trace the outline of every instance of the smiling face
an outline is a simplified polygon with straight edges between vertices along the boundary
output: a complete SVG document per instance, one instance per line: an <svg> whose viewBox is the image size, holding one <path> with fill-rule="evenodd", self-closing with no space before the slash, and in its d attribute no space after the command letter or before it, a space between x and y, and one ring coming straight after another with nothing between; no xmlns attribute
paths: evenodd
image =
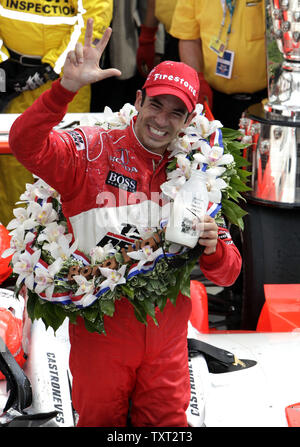
<svg viewBox="0 0 300 447"><path fill-rule="evenodd" d="M135 124L135 131L137 137L144 147L151 151L162 155L171 141L175 138L179 131L188 125L194 116L194 113L189 115L185 104L178 98L172 95L160 95L153 97L146 96L142 104L142 92L138 90L135 104L138 114Z"/></svg>

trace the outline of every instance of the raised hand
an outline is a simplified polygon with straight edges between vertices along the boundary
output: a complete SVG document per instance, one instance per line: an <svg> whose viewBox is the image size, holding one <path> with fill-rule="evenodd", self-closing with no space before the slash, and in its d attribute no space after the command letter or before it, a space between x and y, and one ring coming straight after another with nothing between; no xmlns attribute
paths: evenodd
<svg viewBox="0 0 300 447"><path fill-rule="evenodd" d="M74 92L78 91L83 86L114 76L120 76L121 72L119 70L112 68L103 70L99 66L100 59L108 43L112 32L111 28L107 28L104 33L101 40L94 46L92 46L93 32L93 19L89 18L87 22L85 36L84 46L78 42L75 47L75 50L68 53L63 70L63 76L61 82L62 86L67 89Z"/></svg>

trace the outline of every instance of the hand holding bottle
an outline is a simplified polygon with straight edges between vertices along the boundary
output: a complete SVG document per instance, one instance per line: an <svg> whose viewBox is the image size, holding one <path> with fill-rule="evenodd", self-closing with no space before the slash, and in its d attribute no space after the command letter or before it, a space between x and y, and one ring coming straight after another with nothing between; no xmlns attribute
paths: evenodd
<svg viewBox="0 0 300 447"><path fill-rule="evenodd" d="M202 228L203 230L198 241L200 245L205 247L204 252L204 254L208 255L213 254L216 250L217 243L218 239L218 227L213 217L206 215L205 214Z"/></svg>

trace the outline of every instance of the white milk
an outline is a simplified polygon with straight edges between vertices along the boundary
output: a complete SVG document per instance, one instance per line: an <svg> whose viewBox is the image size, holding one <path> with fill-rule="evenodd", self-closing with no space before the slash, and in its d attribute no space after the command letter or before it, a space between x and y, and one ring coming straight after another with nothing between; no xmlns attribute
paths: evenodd
<svg viewBox="0 0 300 447"><path fill-rule="evenodd" d="M170 216L167 226L165 236L167 240L178 244L187 246L191 248L195 247L203 229L203 218L206 213L208 205L208 197L205 179L205 173L199 170L193 170L190 178L184 185L177 194L172 205Z"/></svg>

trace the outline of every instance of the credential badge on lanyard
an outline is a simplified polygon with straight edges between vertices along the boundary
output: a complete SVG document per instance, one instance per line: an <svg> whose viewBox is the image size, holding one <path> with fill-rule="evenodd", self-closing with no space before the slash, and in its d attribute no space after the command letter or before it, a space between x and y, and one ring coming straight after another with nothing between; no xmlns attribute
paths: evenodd
<svg viewBox="0 0 300 447"><path fill-rule="evenodd" d="M218 55L215 74L219 76L224 77L230 79L232 72L234 57L234 52L227 50L229 38L231 31L233 15L235 8L236 4L236 0L220 0L223 12L222 20L218 36L217 37L213 37L210 43L210 49ZM226 19L227 9L229 12L229 17L230 19L226 34L226 38L225 43L221 38Z"/></svg>
<svg viewBox="0 0 300 447"><path fill-rule="evenodd" d="M219 31L218 36L213 36L210 42L210 49L216 53L221 57L223 56L224 52L228 46L229 36L231 32L232 20L234 11L236 4L236 0L220 0L223 12L222 19ZM227 9L229 13L230 20L226 35L226 40L221 40L222 35L225 24Z"/></svg>

